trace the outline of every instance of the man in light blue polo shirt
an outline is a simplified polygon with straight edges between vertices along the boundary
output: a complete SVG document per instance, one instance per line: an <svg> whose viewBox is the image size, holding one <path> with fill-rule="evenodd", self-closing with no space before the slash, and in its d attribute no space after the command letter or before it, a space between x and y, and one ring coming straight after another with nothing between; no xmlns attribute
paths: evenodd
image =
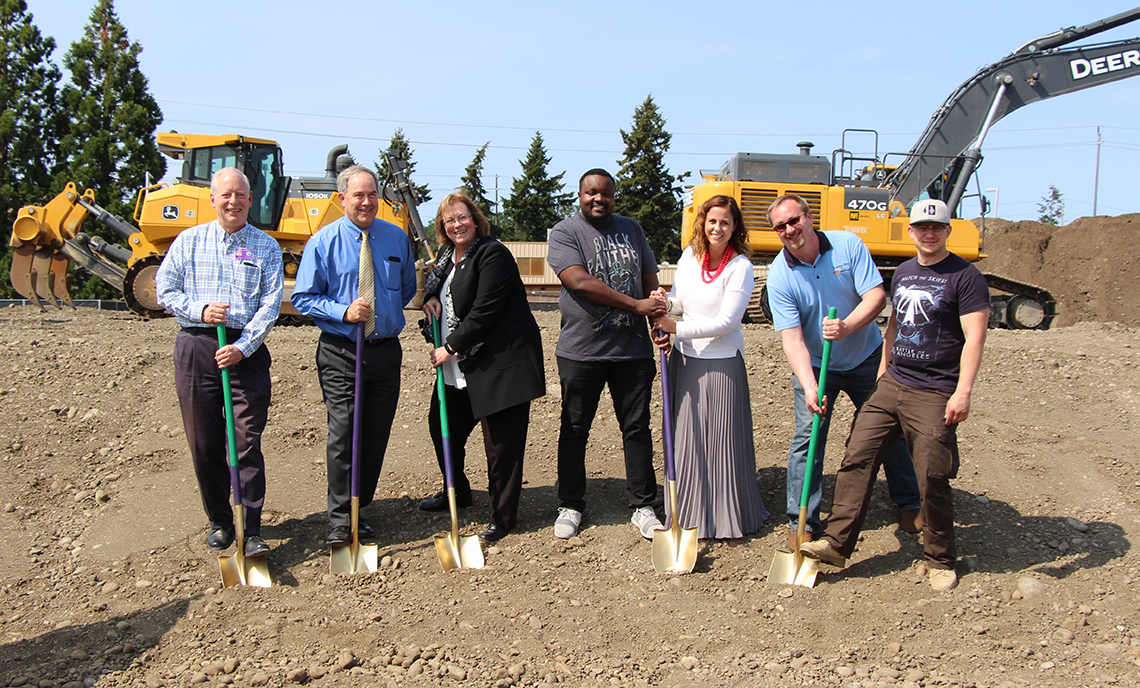
<svg viewBox="0 0 1140 688"><path fill-rule="evenodd" d="M854 234L843 231L816 232L808 201L791 193L775 200L768 209L768 219L785 247L773 261L767 279L767 293L775 330L781 332L783 350L794 375L793 382L796 428L789 452L787 476L787 514L793 530L788 542L794 547L813 413L822 413L810 495L806 539L822 532L820 512L824 452L834 400L845 391L858 410L869 397L877 381L883 336L874 322L886 303L881 277L864 243ZM883 461L891 500L902 510L901 525L909 532L920 532L921 498L911 459L901 438ZM823 408L818 403L818 378L825 338L833 341ZM840 317L827 319L828 308L835 306Z"/></svg>

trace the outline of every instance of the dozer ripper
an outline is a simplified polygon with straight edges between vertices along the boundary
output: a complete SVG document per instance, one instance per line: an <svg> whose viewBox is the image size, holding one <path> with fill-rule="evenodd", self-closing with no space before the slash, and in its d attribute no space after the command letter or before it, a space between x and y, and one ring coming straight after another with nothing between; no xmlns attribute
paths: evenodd
<svg viewBox="0 0 1140 688"><path fill-rule="evenodd" d="M984 258L984 230L958 216L959 207L981 158L981 147L991 126L1005 115L1032 102L1140 74L1140 38L1072 47L1073 42L1140 18L1140 7L1081 27L1070 27L1031 41L998 62L981 70L956 89L934 114L921 137L909 152L879 154L877 132L865 129L847 129L830 158L811 154L812 143L799 143L799 154L737 153L716 172L703 174L704 181L686 191L682 223L682 246L688 244L697 210L707 199L720 194L734 196L742 210L757 264L757 289L748 313L755 320L770 316L764 284L768 264L783 246L766 218L769 204L784 193L795 193L807 199L818 230L846 230L863 239L888 283L894 268L917 253L908 234L908 210L917 199L938 198L955 212L947 248L971 262ZM984 276L993 291L989 326L1019 329L1047 329L1056 316L1056 302L1046 289L988 273ZM873 140L872 154L857 155L848 150L848 136Z"/></svg>
<svg viewBox="0 0 1140 688"><path fill-rule="evenodd" d="M137 193L133 225L99 207L90 188L81 193L73 182L43 206L22 207L13 223L11 282L19 294L43 309L43 303L72 305L67 270L71 261L122 291L129 310L149 319L166 315L156 297L155 275L164 255L179 232L217 217L210 204L209 189L211 174L224 167L235 167L245 173L251 184L252 203L248 221L274 238L281 245L286 283L282 315L297 315L289 300L303 247L312 234L344 214L336 192L336 173L351 161L346 144L335 147L328 153L324 177L306 178L283 175L281 150L275 141L234 135L200 135L169 132L156 135L160 152L183 163L182 174L171 184L160 183L145 187ZM403 161L387 156L393 178L382 181L384 199L377 216L426 239L404 172ZM112 230L129 248L84 233L81 228L88 216Z"/></svg>

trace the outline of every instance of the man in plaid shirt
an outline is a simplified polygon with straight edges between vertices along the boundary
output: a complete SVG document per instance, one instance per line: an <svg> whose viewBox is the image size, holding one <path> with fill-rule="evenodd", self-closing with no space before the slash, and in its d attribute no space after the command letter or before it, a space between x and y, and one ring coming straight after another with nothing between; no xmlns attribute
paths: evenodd
<svg viewBox="0 0 1140 688"><path fill-rule="evenodd" d="M249 180L236 168L223 168L211 180L211 202L218 219L183 231L173 242L156 275L158 301L175 316L182 329L177 335L174 353L175 379L184 425L209 526L206 546L216 550L227 549L234 539L221 369L228 367L232 391L238 461L244 511L245 555L265 554L269 549L260 534L260 520L265 491L264 462L261 445L271 394L270 369L271 357L263 342L278 317L283 289L282 253L276 241L246 221L252 203ZM228 345L218 349L217 327L225 324Z"/></svg>

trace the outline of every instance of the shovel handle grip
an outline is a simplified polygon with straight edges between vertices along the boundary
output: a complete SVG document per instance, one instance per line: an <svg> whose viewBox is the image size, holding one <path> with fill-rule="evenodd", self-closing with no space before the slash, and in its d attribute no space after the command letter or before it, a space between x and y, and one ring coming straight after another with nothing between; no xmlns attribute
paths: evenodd
<svg viewBox="0 0 1140 688"><path fill-rule="evenodd" d="M444 461L445 484L449 490L454 488L454 478L451 455L450 436L445 393L445 385L442 366L436 366L436 391L439 403L442 446ZM433 342L436 348L441 347L441 339L440 320L434 316L431 317L433 336Z"/></svg>
<svg viewBox="0 0 1140 688"><path fill-rule="evenodd" d="M224 401L224 410L226 422L227 444L228 450L227 454L233 497L233 504L241 507L241 500L240 481L238 473L238 461L236 443L235 421L233 415L233 402L229 368L222 368L221 373ZM219 349L224 348L227 344L225 324L217 324L217 332Z"/></svg>
<svg viewBox="0 0 1140 688"><path fill-rule="evenodd" d="M813 414L812 428L810 437L800 502L801 510L807 507L812 488L812 480L818 443L819 429L822 419L822 414ZM822 404L825 396L827 374L832 345L832 341L825 339L823 343L823 350L818 385L817 403ZM828 318L833 319L837 317L837 307L829 307Z"/></svg>

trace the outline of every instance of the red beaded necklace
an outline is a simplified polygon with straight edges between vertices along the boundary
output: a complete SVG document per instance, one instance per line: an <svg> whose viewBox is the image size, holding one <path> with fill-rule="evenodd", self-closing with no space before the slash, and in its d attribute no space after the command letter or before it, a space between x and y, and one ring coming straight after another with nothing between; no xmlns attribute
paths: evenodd
<svg viewBox="0 0 1140 688"><path fill-rule="evenodd" d="M720 275L733 255L733 251L732 247L726 247L725 252L719 264L713 272L709 272L709 254L707 253L703 256L702 265L702 278L705 283L713 283Z"/></svg>

